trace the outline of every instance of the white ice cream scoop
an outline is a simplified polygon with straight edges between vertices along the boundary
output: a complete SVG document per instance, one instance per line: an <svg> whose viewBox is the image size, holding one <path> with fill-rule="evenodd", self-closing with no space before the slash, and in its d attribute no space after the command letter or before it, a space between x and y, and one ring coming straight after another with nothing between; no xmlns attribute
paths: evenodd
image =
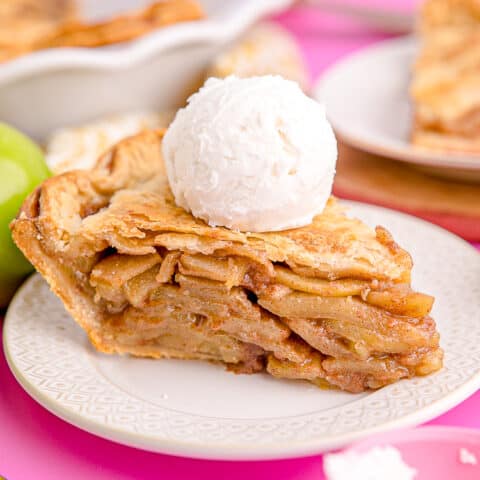
<svg viewBox="0 0 480 480"><path fill-rule="evenodd" d="M169 182L177 203L212 226L222 226L243 231L275 231L298 227L311 223L314 216L323 210L331 192L337 156L336 138L325 116L324 107L304 94L297 84L276 75L240 79L232 76L222 80L210 78L201 89L189 99L188 105L177 113L163 140L163 151Z"/></svg>

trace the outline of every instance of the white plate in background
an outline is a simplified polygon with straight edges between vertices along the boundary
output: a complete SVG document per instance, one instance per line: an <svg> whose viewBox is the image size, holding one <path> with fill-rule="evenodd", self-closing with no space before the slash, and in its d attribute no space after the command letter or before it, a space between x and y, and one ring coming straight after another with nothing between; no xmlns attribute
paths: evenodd
<svg viewBox="0 0 480 480"><path fill-rule="evenodd" d="M97 435L127 445L163 453L207 459L272 459L308 455L339 447L370 434L419 424L443 413L474 393L480 385L480 255L464 241L440 228L412 217L382 208L345 201L351 208L351 212L371 225L380 224L391 230L397 241L411 253L414 259L413 283L415 288L435 295L436 299L432 313L437 322L445 355L444 369L430 376L404 380L377 391L359 394L322 390L306 382L275 379L265 374L237 375L226 371L220 366L198 361L138 359L126 356L109 356L95 352L83 331L66 312L39 275L34 275L24 284L11 303L5 319L3 335L6 358L16 378L29 394L47 409L68 422ZM448 262L444 261L445 252L449 252Z"/></svg>
<svg viewBox="0 0 480 480"><path fill-rule="evenodd" d="M341 60L328 69L318 82L314 90L314 97L326 104L328 117L340 138L352 146L371 153L409 163L420 167L429 172L449 178L471 181L480 181L480 158L461 154L437 152L412 146L409 140L412 118L412 114L409 95L409 87L412 63L416 56L418 45L414 37L405 37L398 39L385 41L357 52Z"/></svg>

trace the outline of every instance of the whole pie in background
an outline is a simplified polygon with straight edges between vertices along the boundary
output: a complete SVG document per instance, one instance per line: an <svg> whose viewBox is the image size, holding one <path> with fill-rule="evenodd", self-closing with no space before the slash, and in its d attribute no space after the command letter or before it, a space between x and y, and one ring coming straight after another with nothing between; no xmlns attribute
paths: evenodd
<svg viewBox="0 0 480 480"><path fill-rule="evenodd" d="M403 378L429 374L441 368L443 356L434 320L429 316L434 298L414 291L410 285L412 259L383 227L371 228L356 219L349 218L333 197L309 226L279 232L246 233L208 225L176 205L165 174L161 153L162 131L146 131L122 141L100 158L93 170L68 172L45 181L26 201L12 228L15 242L43 276L78 323L84 328L94 346L102 352L159 358L201 359L222 363L235 372L253 373L265 371L276 377L307 380L323 387L332 387L354 392L378 388Z"/></svg>

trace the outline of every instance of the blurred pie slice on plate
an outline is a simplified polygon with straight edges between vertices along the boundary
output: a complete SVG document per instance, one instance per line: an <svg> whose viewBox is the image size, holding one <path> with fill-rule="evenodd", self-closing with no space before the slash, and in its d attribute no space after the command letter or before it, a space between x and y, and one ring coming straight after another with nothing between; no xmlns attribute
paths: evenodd
<svg viewBox="0 0 480 480"><path fill-rule="evenodd" d="M413 70L411 93L414 105L414 121L412 135L413 144L420 147L446 152L453 152L478 155L480 151L480 97L478 93L480 89L480 4L467 0L428 0L423 7L420 18L420 51Z"/></svg>
<svg viewBox="0 0 480 480"><path fill-rule="evenodd" d="M411 258L382 226L372 229L360 221L347 217L334 198L310 226L280 232L248 233L211 227L176 205L169 188L161 154L162 131L147 131L119 142L112 150L102 156L93 170L68 172L45 181L26 201L12 228L15 242L43 276L99 351L157 358L203 359L224 364L232 371L246 373L267 372L276 377L307 380L315 384L355 392L382 387L403 378L432 373L442 367L442 355L435 323L429 314L434 298L410 288Z"/></svg>

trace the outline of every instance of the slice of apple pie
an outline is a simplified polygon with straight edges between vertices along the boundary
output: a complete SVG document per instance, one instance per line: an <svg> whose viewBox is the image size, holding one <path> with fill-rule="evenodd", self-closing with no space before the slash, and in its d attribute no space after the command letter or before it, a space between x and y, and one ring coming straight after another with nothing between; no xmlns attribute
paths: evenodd
<svg viewBox="0 0 480 480"><path fill-rule="evenodd" d="M277 377L308 380L318 385L336 387L352 392L378 388L402 378L432 373L442 367L442 353L434 321L429 315L434 298L410 289L411 258L382 226L373 230L358 220L348 218L333 198L310 226L280 232L244 233L220 227L212 228L175 204L164 170L161 149L162 132L147 131L123 141L102 157L93 170L69 172L48 180L27 199L12 226L15 242L45 278L99 351L162 358L201 359L225 363L232 371L249 373L265 371Z"/></svg>

